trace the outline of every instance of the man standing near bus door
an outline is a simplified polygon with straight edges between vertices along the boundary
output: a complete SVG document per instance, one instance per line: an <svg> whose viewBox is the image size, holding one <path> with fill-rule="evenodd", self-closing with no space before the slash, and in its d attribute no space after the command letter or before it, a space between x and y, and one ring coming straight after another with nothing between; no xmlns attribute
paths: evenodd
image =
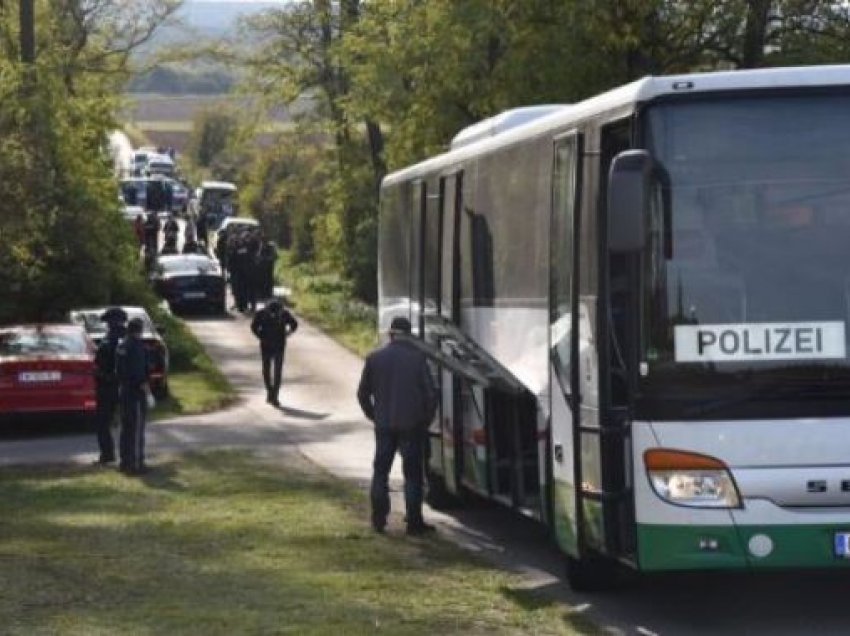
<svg viewBox="0 0 850 636"><path fill-rule="evenodd" d="M120 340L124 337L126 330L125 324L128 317L125 311L119 307L112 307L101 313L100 320L107 324L107 332L98 347L95 357L96 406L95 425L99 451L99 457L96 463L102 465L113 463L115 459L115 448L111 429L119 403L119 387L116 372L116 351Z"/></svg>
<svg viewBox="0 0 850 636"><path fill-rule="evenodd" d="M280 407L279 394L282 377L282 369L287 338L298 329L298 323L289 311L284 308L280 300L275 298L268 302L266 306L255 314L251 326L252 333L259 339L262 359L262 374L267 393L267 403Z"/></svg>
<svg viewBox="0 0 850 636"><path fill-rule="evenodd" d="M411 324L407 318L397 317L392 320L389 332L391 340L387 345L371 353L365 363L357 393L358 400L364 413L375 425L376 447L371 488L372 522L373 530L383 533L390 510L389 487L389 476L396 452L401 453L403 470L407 528L407 535L420 535L435 529L425 522L422 515L423 489L423 459L428 425L435 415L437 404L436 391L425 355L404 339L411 337Z"/></svg>
<svg viewBox="0 0 850 636"><path fill-rule="evenodd" d="M116 371L120 387L121 414L120 455L119 469L128 474L143 474L147 472L144 460L145 429L147 410L147 397L150 390L148 383L148 371L149 365L147 349L141 337L144 325L140 318L134 318L127 324L127 335L118 346L116 353Z"/></svg>

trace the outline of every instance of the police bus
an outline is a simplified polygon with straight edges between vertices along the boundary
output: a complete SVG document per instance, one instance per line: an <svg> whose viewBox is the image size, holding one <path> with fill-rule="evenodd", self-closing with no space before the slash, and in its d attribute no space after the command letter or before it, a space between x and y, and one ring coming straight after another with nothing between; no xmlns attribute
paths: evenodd
<svg viewBox="0 0 850 636"><path fill-rule="evenodd" d="M418 344L439 366L440 410L431 427L427 468L434 504L446 504L470 492L499 501L548 525L566 557L568 579L577 589L608 585L617 564L644 571L850 566L850 361L846 347L850 307L850 65L649 77L573 105L540 107L509 112L460 132L447 152L387 176L382 185L379 239L379 322L383 331L395 315L410 316Z"/></svg>

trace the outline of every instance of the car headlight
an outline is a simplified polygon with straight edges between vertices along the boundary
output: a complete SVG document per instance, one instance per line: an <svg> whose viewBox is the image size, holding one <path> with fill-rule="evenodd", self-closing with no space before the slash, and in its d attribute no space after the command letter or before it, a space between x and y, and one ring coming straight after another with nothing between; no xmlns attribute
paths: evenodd
<svg viewBox="0 0 850 636"><path fill-rule="evenodd" d="M663 449L651 449L644 452L644 457L648 478L653 489L660 498L670 503L690 507L723 508L741 508L741 500L736 484L727 466L718 459L704 455L683 451Z"/></svg>

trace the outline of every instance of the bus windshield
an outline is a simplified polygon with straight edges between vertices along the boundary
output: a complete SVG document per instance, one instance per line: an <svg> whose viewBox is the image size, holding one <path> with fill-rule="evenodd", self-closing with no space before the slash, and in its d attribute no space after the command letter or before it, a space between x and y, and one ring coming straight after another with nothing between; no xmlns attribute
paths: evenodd
<svg viewBox="0 0 850 636"><path fill-rule="evenodd" d="M847 354L847 326L850 321L850 96L835 93L801 96L767 96L661 103L647 110L647 143L658 164L659 177L648 220L648 238L643 270L643 306L639 408L647 418L676 419L795 417L850 414L850 361Z"/></svg>

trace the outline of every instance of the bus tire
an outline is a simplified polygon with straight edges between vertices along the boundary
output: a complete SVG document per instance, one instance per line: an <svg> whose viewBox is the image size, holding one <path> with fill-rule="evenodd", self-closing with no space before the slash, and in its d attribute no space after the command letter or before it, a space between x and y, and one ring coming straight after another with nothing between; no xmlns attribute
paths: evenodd
<svg viewBox="0 0 850 636"><path fill-rule="evenodd" d="M567 580L572 590L579 592L597 592L610 590L616 587L619 581L619 575L617 567L613 562L597 557L576 558L571 556L565 556L565 572Z"/></svg>

